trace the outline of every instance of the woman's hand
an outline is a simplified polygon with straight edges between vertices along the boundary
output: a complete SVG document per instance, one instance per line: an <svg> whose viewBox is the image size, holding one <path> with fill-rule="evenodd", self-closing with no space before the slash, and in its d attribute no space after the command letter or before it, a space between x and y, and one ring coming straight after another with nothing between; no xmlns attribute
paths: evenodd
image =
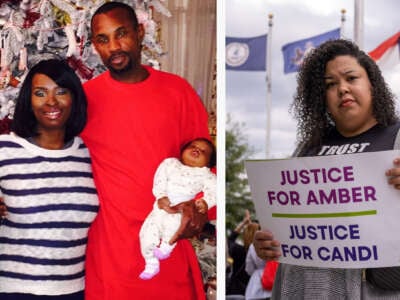
<svg viewBox="0 0 400 300"><path fill-rule="evenodd" d="M281 255L281 253L278 247L280 247L280 242L276 240L273 239L273 235L270 231L266 230L262 230L264 231L256 231L253 242L253 244L257 254L261 259L266 260L277 260Z"/></svg>
<svg viewBox="0 0 400 300"><path fill-rule="evenodd" d="M385 175L389 177L388 182L389 184L394 186L394 188L400 190L400 158L396 158L393 163L394 163L394 168L388 169L385 174Z"/></svg>

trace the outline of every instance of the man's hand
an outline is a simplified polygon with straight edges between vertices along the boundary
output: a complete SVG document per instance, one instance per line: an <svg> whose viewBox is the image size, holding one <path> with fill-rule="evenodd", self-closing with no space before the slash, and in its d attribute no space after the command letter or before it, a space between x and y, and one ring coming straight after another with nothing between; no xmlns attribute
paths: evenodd
<svg viewBox="0 0 400 300"><path fill-rule="evenodd" d="M206 201L202 198L194 200L195 202L195 206L198 212L202 213L203 214L207 213L208 209L208 205Z"/></svg>
<svg viewBox="0 0 400 300"><path fill-rule="evenodd" d="M0 218L5 218L7 215L8 214L6 206L4 202L4 200L1 196L0 199Z"/></svg>
<svg viewBox="0 0 400 300"><path fill-rule="evenodd" d="M174 235L169 242L169 244L173 244L180 239L190 238L201 232L206 222L208 221L207 212L201 214L196 207L195 201L189 200L190 201L183 202L170 208L174 210L176 209L180 211L182 215L181 222L180 226Z"/></svg>

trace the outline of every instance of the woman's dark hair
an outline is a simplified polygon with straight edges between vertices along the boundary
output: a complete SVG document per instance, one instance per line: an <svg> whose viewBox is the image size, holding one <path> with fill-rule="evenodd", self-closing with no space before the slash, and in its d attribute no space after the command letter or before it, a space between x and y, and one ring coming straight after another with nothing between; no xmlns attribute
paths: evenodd
<svg viewBox="0 0 400 300"><path fill-rule="evenodd" d="M212 151L211 152L210 156L210 160L207 166L209 168L211 168L215 166L216 164L216 148L213 142L207 138L199 137L201 138L196 138L184 144L181 148L180 154L182 155L183 152L192 142L197 141L203 141L207 143L210 147Z"/></svg>
<svg viewBox="0 0 400 300"><path fill-rule="evenodd" d="M394 96L385 82L380 70L376 63L364 52L359 49L357 45L350 41L342 39L327 41L311 51L305 58L297 76L297 89L291 109L298 123L298 129L297 136L298 142L303 144L305 148L320 145L323 139L333 128L334 124L327 111L325 73L327 63L338 56L347 55L354 57L361 66L365 69L371 84L371 92L372 98L373 114L378 123L386 127L394 123L398 120L396 113Z"/></svg>
<svg viewBox="0 0 400 300"><path fill-rule="evenodd" d="M45 75L52 79L58 86L68 89L72 95L72 103L71 112L66 124L64 141L66 142L70 140L81 133L86 124L87 116L87 103L83 88L80 79L64 60L50 59L41 61L31 68L22 84L16 103L11 129L18 135L24 138L38 136L37 125L37 121L32 109L32 104L31 100L32 92L32 83L34 75L39 74Z"/></svg>
<svg viewBox="0 0 400 300"><path fill-rule="evenodd" d="M125 10L128 14L129 19L132 21L133 28L136 30L138 29L138 25L139 25L137 17L135 12L133 8L125 3L113 1L114 2L107 2L102 5L98 8L96 10L92 16L91 21L91 29L92 27L94 17L100 14L104 14L118 8Z"/></svg>

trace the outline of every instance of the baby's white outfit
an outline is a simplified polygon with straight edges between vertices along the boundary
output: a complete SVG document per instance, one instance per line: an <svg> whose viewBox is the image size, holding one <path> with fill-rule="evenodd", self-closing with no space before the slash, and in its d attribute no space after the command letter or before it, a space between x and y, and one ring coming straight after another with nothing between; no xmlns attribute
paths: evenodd
<svg viewBox="0 0 400 300"><path fill-rule="evenodd" d="M157 207L157 199L167 196L171 202L170 206L176 205L185 201L193 199L200 191L204 193L203 199L207 202L209 209L216 204L216 175L210 171L209 167L192 167L182 164L178 158L166 158L159 166L154 176L153 191L156 200L152 210L145 220L141 228L140 233L141 251L146 263L145 269L140 276L143 279L150 279L159 272L159 260L168 258L176 244L169 245L169 241L180 226L181 218L181 213L172 214L168 213L164 210Z"/></svg>

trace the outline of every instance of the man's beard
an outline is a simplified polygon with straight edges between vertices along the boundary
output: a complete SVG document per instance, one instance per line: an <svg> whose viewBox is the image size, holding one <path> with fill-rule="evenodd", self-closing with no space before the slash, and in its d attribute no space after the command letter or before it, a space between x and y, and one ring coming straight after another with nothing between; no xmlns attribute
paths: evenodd
<svg viewBox="0 0 400 300"><path fill-rule="evenodd" d="M132 70L133 66L131 58L130 60L129 58L128 62L125 67L121 68L122 69L117 69L113 68L111 64L108 64L108 68L110 71L111 72L117 74L123 74L128 72Z"/></svg>

